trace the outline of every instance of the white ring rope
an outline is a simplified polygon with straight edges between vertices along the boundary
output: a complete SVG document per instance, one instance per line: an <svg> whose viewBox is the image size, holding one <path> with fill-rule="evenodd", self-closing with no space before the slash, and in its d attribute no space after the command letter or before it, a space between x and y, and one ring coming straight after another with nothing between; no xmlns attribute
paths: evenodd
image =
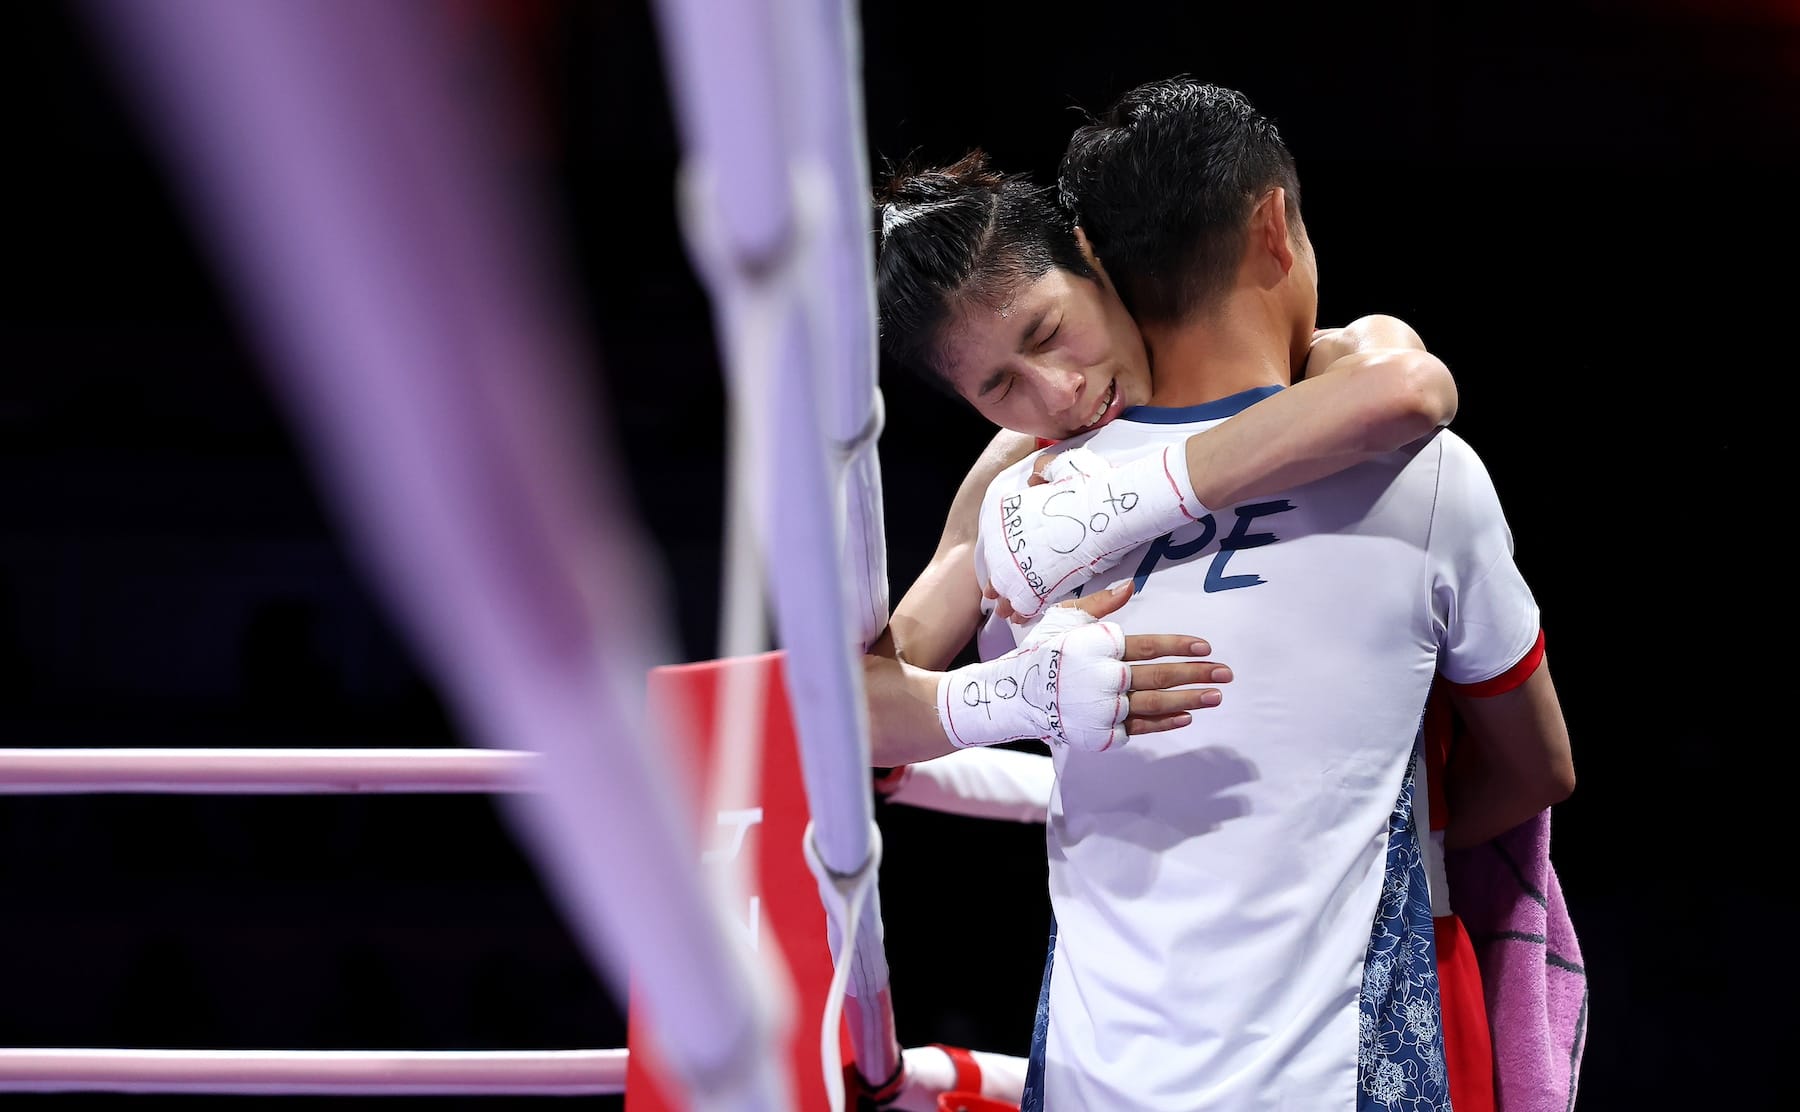
<svg viewBox="0 0 1800 1112"><path fill-rule="evenodd" d="M604 1095L624 1092L627 1050L533 1051L169 1050L0 1048L0 1092L100 1091L130 1093L377 1095ZM532 791L539 762L536 753L462 749L128 748L52 749L0 748L0 795L147 792L174 794L251 794L439 792L468 793ZM869 865L857 877L831 877L816 858L810 824L804 843L835 930L854 938L873 925L864 916L881 855L878 830ZM821 1031L827 1093L841 1101L841 1073L835 1037L855 958L845 949L834 971ZM1008 1056L977 1052L984 1065L984 1093L1012 1098L1025 1063ZM910 1069L920 1074L907 1094L925 1101L947 1084L932 1047L904 1051ZM913 803L959 813L982 813L920 800Z"/></svg>
<svg viewBox="0 0 1800 1112"><path fill-rule="evenodd" d="M27 1092L101 1091L135 1093L378 1095L599 1095L624 1093L628 1059L625 1049L536 1051L285 1051L58 1049L0 1049L0 1091Z"/></svg>
<svg viewBox="0 0 1800 1112"><path fill-rule="evenodd" d="M66 749L0 748L0 794L74 794L116 792L188 794L387 793L495 793L533 790L540 759L535 753L482 749L252 749L100 748Z"/></svg>
<svg viewBox="0 0 1800 1112"><path fill-rule="evenodd" d="M469 1095L571 1096L625 1093L629 1060L628 1049L471 1051L253 1050L138 1050L103 1048L0 1049L0 1092L102 1092L144 1094L390 1096ZM909 1082L892 1106L902 1110L935 1108L937 1096L954 1088L955 1068L939 1048L928 1046L904 1050ZM973 1050L982 1074L982 1096L1018 1101L1028 1062L1015 1056Z"/></svg>
<svg viewBox="0 0 1800 1112"><path fill-rule="evenodd" d="M188 794L503 793L534 791L542 760L536 753L488 749L428 748L231 748L0 748L0 795L135 793ZM888 796L888 802L964 816L1043 823L1052 781L1049 757L1006 750L975 748L952 762L931 762L909 767L900 786Z"/></svg>

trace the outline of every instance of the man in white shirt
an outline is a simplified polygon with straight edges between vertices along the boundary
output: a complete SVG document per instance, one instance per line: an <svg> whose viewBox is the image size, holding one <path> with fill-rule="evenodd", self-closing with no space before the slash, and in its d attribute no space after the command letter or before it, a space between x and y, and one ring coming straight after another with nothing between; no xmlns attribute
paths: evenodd
<svg viewBox="0 0 1800 1112"><path fill-rule="evenodd" d="M1447 430L1420 444L1274 496L1214 507L1177 488L1188 524L1133 546L1110 575L1133 578L1137 590L1111 618L1127 634L1154 629L1199 629L1234 672L1231 697L1195 722L1099 752L1061 745L1049 827L1052 900L1059 924L1026 1109L1447 1109L1429 898L1413 801L1421 719L1435 672L1461 688L1464 716L1559 756L1562 796L1573 786L1566 733L1544 660L1537 608L1512 559L1511 536L1486 471L1466 443ZM1070 142L1062 182L1083 229L1142 331L1155 378L1150 401L1058 446L1085 449L1128 476L1110 491L1113 522L1124 523L1170 448L1287 386L1314 337L1317 269L1300 217L1293 162L1272 126L1237 93L1183 79L1140 86ZM1029 461L996 480L981 519L984 552L1007 528ZM979 328L956 360L977 377L985 368ZM1000 548L1013 561L1050 553ZM1102 519L1074 512L1071 532Z"/></svg>

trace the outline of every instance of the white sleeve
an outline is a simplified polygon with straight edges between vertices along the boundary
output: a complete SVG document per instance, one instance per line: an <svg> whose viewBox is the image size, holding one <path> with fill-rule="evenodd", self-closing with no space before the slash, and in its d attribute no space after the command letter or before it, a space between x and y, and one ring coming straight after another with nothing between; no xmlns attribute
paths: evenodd
<svg viewBox="0 0 1800 1112"><path fill-rule="evenodd" d="M967 816L1044 823L1055 778L1054 763L1049 755L994 748L975 748L910 765L900 785L888 798L890 802Z"/></svg>
<svg viewBox="0 0 1800 1112"><path fill-rule="evenodd" d="M1507 671L1536 645L1540 625L1539 609L1513 558L1513 538L1488 471L1468 443L1446 429L1440 433L1439 481L1428 545L1432 584L1433 627L1440 647L1439 671L1454 684L1478 683Z"/></svg>

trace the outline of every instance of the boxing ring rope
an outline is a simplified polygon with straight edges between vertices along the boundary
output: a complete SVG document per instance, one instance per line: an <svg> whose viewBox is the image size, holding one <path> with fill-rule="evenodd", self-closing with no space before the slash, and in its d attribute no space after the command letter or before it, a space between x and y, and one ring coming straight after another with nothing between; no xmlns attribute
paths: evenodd
<svg viewBox="0 0 1800 1112"><path fill-rule="evenodd" d="M471 749L166 749L34 749L0 748L0 794L168 793L173 794L399 793L504 793L535 790L540 761L534 753Z"/></svg>
<svg viewBox="0 0 1800 1112"><path fill-rule="evenodd" d="M515 1051L275 1051L51 1049L32 1050L0 1049L0 1091L51 1093L85 1091L259 1095L535 1095L554 1096L618 1094L624 1091L628 1057L627 1050Z"/></svg>
<svg viewBox="0 0 1800 1112"><path fill-rule="evenodd" d="M0 1092L96 1092L150 1094L384 1096L558 1096L613 1095L625 1092L629 1053L625 1050L489 1051L311 1051L48 1049L0 1049ZM1026 1062L1012 1056L971 1052L984 1078L998 1079L997 1089L1017 1093ZM944 1077L944 1053L925 1046L904 1051L909 1070L923 1076L937 1075L933 1088L948 1092L954 1085ZM892 1106L899 1112L932 1109L932 1105L903 1099Z"/></svg>
<svg viewBox="0 0 1800 1112"><path fill-rule="evenodd" d="M79 1048L0 1049L0 1092L79 1092L369 1096L470 1095L607 1095L625 1092L629 1050L459 1051L142 1050ZM500 793L537 791L540 763L533 753L474 749L0 748L0 795L133 793L220 794ZM1047 786L1041 757L993 749L995 761L933 762L911 769L906 781L886 797L894 803L974 817L1042 822ZM934 1109L932 1095L955 1087L955 1065L936 1047L915 1047L902 1052L912 1084L892 1106L899 1112ZM973 1050L985 1095L1016 1100L1027 1064L1015 1056Z"/></svg>
<svg viewBox="0 0 1800 1112"><path fill-rule="evenodd" d="M577 384L588 352L540 258L528 204L480 158L482 122L454 103L451 59L429 6L269 0L89 0L89 10L166 156L202 235L217 254L353 543L478 743L536 766L531 802L509 811L589 956L620 994L630 980L673 1066L703 1110L787 1111L794 1097L773 1063L789 1022L778 964L749 954L694 862L700 857L653 737L673 727L653 720L641 687L649 665L669 658L640 541L574 416L592 408ZM819 886L858 1071L880 1083L900 1068L875 880L881 853L869 789L869 744L858 655L886 622L887 594L876 439L881 431L856 19L844 0L663 0L657 7L685 154L680 183L684 234L713 300L733 402L752 418L737 467L752 474L740 523L761 560L779 631L812 821L805 849ZM432 790L468 790L505 761L478 767L445 761ZM174 765L122 770L113 790L169 790ZM820 1026L826 1090L841 1105L834 1009ZM322 765L263 782L276 790L339 790ZM406 790L404 776L371 764L350 790ZM735 752L712 798L742 787L748 765ZM230 791L230 774L194 767L190 787ZM47 765L24 783L75 791Z"/></svg>
<svg viewBox="0 0 1800 1112"><path fill-rule="evenodd" d="M0 795L132 793L197 794L410 793L504 793L537 790L541 763L536 754L483 749L373 748L0 748ZM939 761L908 767L899 782L884 793L889 802L965 816L1043 823L1053 774L1046 758L1002 749L970 751L975 760Z"/></svg>

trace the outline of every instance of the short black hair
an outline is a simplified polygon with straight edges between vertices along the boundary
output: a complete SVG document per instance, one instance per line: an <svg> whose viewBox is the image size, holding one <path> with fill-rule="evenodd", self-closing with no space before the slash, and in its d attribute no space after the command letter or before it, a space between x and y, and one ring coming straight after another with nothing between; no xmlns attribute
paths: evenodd
<svg viewBox="0 0 1800 1112"><path fill-rule="evenodd" d="M1206 309L1231 284L1244 244L1248 219L1255 205L1271 188L1284 187L1290 224L1299 228L1299 184L1293 158L1272 121L1253 107L1243 93L1183 76L1145 83L1126 92L1098 119L1075 130L1058 172L1060 201L1072 211L1132 315L1143 322L1172 322Z"/></svg>
<svg viewBox="0 0 1800 1112"><path fill-rule="evenodd" d="M951 164L920 169L904 164L890 171L875 196L877 297L881 348L889 358L945 388L940 356L942 329L956 307L970 299L998 308L1021 284L1035 280L1055 266L1091 280L1097 276L1077 242L1072 217L1059 203L1054 189L1033 184L1025 175L1006 175L990 166L985 152L976 148Z"/></svg>

